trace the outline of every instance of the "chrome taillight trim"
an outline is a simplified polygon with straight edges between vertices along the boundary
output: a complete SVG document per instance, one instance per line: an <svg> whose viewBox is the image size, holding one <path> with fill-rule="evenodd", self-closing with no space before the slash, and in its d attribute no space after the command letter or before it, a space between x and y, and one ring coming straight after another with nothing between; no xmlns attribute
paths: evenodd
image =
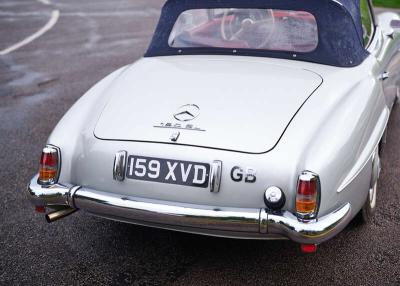
<svg viewBox="0 0 400 286"><path fill-rule="evenodd" d="M305 213L297 212L297 210L296 209L296 214L299 220L304 221L310 221L316 219L319 211L321 199L321 184L319 175L311 171L303 171L299 176L298 178L296 192L296 198L295 198L297 201L298 192L300 181L307 182L309 182L316 181L317 191L317 196L316 207L313 213Z"/></svg>
<svg viewBox="0 0 400 286"><path fill-rule="evenodd" d="M52 186L58 183L60 175L61 169L61 164L62 160L61 155L61 149L58 147L54 145L49 144L45 144L47 145L43 148L42 153L41 155L47 151L50 151L46 153L50 153L54 151L57 153L57 170L56 175L54 179L49 181L43 181L38 178L37 183L42 186L46 187L47 186Z"/></svg>

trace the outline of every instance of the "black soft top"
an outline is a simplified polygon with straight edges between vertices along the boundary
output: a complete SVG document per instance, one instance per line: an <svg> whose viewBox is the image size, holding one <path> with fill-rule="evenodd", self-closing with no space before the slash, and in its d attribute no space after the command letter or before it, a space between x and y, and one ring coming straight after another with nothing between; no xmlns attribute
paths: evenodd
<svg viewBox="0 0 400 286"><path fill-rule="evenodd" d="M168 0L163 7L160 19L153 38L145 57L180 55L234 55L268 57L292 59L342 67L350 67L360 65L368 55L363 43L363 32L361 20L359 0L244 0ZM317 47L314 51L306 53L297 53L281 51L274 51L247 49L236 49L208 47L194 48L174 48L169 46L168 41L170 34L177 19L181 13L187 10L207 8L239 8L270 9L303 11L311 13L317 21L319 42Z"/></svg>

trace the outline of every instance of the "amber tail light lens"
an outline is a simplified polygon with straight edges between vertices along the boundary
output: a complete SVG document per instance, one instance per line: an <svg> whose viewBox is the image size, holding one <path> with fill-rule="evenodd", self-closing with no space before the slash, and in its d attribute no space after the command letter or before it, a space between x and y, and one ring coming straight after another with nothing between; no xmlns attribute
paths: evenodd
<svg viewBox="0 0 400 286"><path fill-rule="evenodd" d="M59 176L60 166L61 161L59 148L53 146L47 145L43 150L41 155L39 173L38 184L43 185L49 185L56 184Z"/></svg>
<svg viewBox="0 0 400 286"><path fill-rule="evenodd" d="M296 200L296 207L297 215L300 219L307 220L315 219L318 213L319 206L320 202L320 183L319 176L312 172L305 171L300 174L298 181Z"/></svg>

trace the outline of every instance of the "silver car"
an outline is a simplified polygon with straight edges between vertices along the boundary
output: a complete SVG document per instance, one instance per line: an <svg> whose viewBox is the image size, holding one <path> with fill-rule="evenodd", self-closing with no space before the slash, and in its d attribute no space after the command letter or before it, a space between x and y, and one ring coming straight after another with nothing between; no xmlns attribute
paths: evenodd
<svg viewBox="0 0 400 286"><path fill-rule="evenodd" d="M384 13L375 17L369 0L298 0L294 1L244 0L226 1L168 0L164 7L150 47L143 58L112 73L89 90L68 112L53 131L42 153L39 174L32 179L27 189L28 196L38 212L46 213L47 222L53 222L78 210L109 219L153 227L206 235L246 239L290 239L300 244L303 252L315 252L317 245L335 236L356 216L365 222L369 221L375 210L380 165L379 152L393 105L400 96L400 17L394 13Z"/></svg>

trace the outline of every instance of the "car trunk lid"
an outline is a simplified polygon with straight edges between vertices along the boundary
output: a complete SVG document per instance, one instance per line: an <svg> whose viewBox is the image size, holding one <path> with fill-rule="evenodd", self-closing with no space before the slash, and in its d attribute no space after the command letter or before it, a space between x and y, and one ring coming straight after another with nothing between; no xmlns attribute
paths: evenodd
<svg viewBox="0 0 400 286"><path fill-rule="evenodd" d="M179 144L236 151L250 153L264 153L274 148L292 119L307 99L322 84L322 78L314 72L295 67L272 64L266 61L251 61L225 58L212 60L199 57L171 57L144 59L133 65L118 78L107 91L112 93L112 97L104 109L95 128L95 135L98 139Z"/></svg>

